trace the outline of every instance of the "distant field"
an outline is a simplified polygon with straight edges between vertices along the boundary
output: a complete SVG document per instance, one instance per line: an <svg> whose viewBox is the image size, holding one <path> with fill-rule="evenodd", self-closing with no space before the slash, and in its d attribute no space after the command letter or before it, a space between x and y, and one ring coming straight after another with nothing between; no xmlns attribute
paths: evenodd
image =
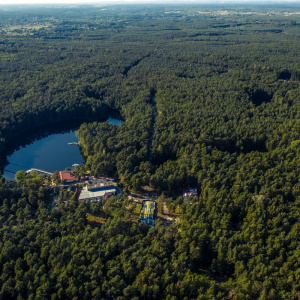
<svg viewBox="0 0 300 300"><path fill-rule="evenodd" d="M81 125L77 133L81 153L85 161L79 171L90 176L112 178L124 193L98 203L78 203L73 193L61 193L59 199L71 199L67 204L58 203L59 210L48 211L47 206L52 200L42 176L18 174L16 183L0 178L0 299L233 299L300 299L299 244L300 204L300 38L300 5L280 3L280 5L126 5L54 7L0 11L0 152L4 161L9 143L18 141L20 135L54 123L66 124L77 120ZM159 213L153 228L139 221L141 200L157 199ZM188 187L198 189L194 198L184 198L182 192ZM106 122L108 116L123 120L118 125ZM154 211L150 209L144 212L146 220Z"/></svg>

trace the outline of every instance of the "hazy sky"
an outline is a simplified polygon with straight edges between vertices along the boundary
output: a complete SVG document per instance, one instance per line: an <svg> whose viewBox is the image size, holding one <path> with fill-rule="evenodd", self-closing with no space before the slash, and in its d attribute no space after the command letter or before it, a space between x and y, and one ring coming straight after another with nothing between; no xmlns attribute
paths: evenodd
<svg viewBox="0 0 300 300"><path fill-rule="evenodd" d="M46 4L50 3L63 4L67 3L68 4L76 4L80 3L85 4L99 3L99 4L103 3L107 4L112 3L110 4L119 3L155 3L153 2L160 3L174 3L174 4L179 2L184 3L190 2L195 3L216 3L214 2L222 3L233 2L240 3L244 3L246 2L251 3L255 2L262 3L267 3L274 2L283 4L286 3L299 3L300 5L300 0L186 0L174 0L176 1L168 0L85 0L87 1L81 0L0 0L0 5L3 4L7 5L14 4Z"/></svg>

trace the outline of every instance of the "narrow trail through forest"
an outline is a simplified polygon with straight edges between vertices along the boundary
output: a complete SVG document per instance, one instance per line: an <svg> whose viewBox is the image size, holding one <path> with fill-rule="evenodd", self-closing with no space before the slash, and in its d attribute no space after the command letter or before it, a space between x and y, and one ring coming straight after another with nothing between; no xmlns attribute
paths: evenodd
<svg viewBox="0 0 300 300"><path fill-rule="evenodd" d="M132 68L136 66L144 59L150 56L150 53L148 53L148 54L144 56L139 59L135 60L137 61L132 62L132 64L124 68L124 71L121 73L127 77L128 73Z"/></svg>
<svg viewBox="0 0 300 300"><path fill-rule="evenodd" d="M152 130L151 137L149 143L149 162L151 165L152 161L152 156L153 144L154 136L155 132L154 127L157 115L156 105L155 98L155 93L153 94L151 94L151 98L152 112Z"/></svg>

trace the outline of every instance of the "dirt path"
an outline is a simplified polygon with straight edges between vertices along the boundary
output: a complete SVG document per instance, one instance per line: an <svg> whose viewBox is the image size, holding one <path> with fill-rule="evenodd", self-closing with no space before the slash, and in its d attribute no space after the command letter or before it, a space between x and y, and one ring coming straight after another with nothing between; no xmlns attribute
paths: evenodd
<svg viewBox="0 0 300 300"><path fill-rule="evenodd" d="M131 200L136 203L142 203L142 201L147 200L157 200L157 197L156 197L140 196L132 194L130 194L129 193L128 198Z"/></svg>
<svg viewBox="0 0 300 300"><path fill-rule="evenodd" d="M163 204L163 212L162 216L163 215L162 217L167 220L170 221L174 220L173 219L173 217L172 214L171 216L167 207L166 201L164 199Z"/></svg>

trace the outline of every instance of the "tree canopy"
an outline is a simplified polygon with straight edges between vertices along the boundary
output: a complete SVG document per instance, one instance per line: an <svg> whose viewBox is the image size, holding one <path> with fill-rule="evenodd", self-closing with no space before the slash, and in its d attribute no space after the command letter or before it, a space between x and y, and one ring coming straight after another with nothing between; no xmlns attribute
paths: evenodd
<svg viewBox="0 0 300 300"><path fill-rule="evenodd" d="M78 172L90 171L94 176L114 176L127 192L141 192L146 187L166 195L168 207L179 214L178 220L166 228L158 218L153 229L132 219L134 205L126 195L113 197L101 203L78 203L75 197L64 191L60 193L58 209L51 208L52 197L43 176L18 172L15 182L0 179L0 299L288 299L299 299L299 262L300 140L299 33L300 19L297 6L281 7L217 7L192 6L140 6L74 7L0 11L0 151L4 153L7 143L26 131L43 125L66 120L92 120L82 124L77 134L86 163ZM117 110L124 121L118 126L103 122L109 114ZM180 195L183 187L198 188L197 198L183 199Z"/></svg>

